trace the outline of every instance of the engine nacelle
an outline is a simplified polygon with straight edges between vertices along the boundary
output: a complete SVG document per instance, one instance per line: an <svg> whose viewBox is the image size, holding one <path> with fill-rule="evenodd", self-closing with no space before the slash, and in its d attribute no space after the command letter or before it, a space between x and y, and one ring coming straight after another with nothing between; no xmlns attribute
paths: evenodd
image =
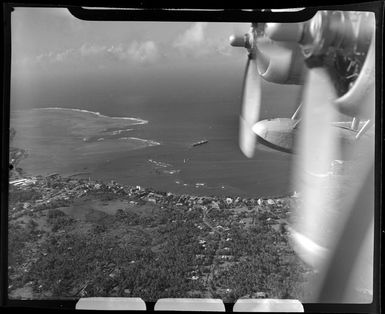
<svg viewBox="0 0 385 314"><path fill-rule="evenodd" d="M268 57L265 55L260 57L259 70L264 79L272 82L284 84L297 84L303 82L305 71L301 66L305 58L325 55L331 47L344 51L348 54L354 52L361 54L366 54L366 58L357 78L347 92L334 101L337 109L343 114L364 119L372 119L374 115L374 105L375 49L374 41L375 37L375 19L373 13L358 13L352 18L347 12L337 11L319 11L311 20L301 23L267 23L264 32L269 38L281 44L285 47L289 47L289 51L282 51L277 58L273 55ZM291 42L294 46L290 47ZM298 49L298 43L301 48Z"/></svg>
<svg viewBox="0 0 385 314"><path fill-rule="evenodd" d="M304 58L302 53L298 44L288 42L283 44L271 43L269 45L271 49L268 54L258 49L257 52L257 61L259 74L267 81L280 84L290 84L301 85L304 81L306 73L306 67L304 64ZM265 48L269 50L269 46Z"/></svg>
<svg viewBox="0 0 385 314"><path fill-rule="evenodd" d="M374 115L375 103L375 57L374 32L373 35L373 39L363 66L358 77L348 92L334 101L339 111L344 114L353 117L358 117L364 119L373 119Z"/></svg>
<svg viewBox="0 0 385 314"><path fill-rule="evenodd" d="M275 41L283 41L300 42L303 32L304 23L266 23L265 27L264 32L269 38Z"/></svg>
<svg viewBox="0 0 385 314"><path fill-rule="evenodd" d="M357 43L357 50L365 50L369 39L369 47L366 56L365 61L357 78L347 93L335 100L335 103L339 111L344 114L353 117L358 117L364 119L373 119L375 108L375 30L375 21L373 12L366 16L361 16L362 18L358 28Z"/></svg>

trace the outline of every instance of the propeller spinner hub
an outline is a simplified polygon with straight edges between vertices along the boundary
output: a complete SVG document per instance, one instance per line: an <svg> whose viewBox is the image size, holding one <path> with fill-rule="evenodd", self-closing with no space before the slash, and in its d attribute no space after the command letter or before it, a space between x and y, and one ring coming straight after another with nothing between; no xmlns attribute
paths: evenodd
<svg viewBox="0 0 385 314"><path fill-rule="evenodd" d="M252 36L248 33L244 34L246 35L241 36L231 35L229 39L230 43L231 46L236 47L242 47L248 49L250 49L252 46Z"/></svg>

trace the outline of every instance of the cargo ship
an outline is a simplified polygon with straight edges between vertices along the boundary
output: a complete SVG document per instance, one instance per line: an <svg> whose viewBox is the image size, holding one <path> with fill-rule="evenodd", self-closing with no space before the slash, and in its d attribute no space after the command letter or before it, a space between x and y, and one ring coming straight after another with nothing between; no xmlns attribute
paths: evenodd
<svg viewBox="0 0 385 314"><path fill-rule="evenodd" d="M192 144L193 147L201 145L208 143L208 140L201 140L203 141L196 142Z"/></svg>

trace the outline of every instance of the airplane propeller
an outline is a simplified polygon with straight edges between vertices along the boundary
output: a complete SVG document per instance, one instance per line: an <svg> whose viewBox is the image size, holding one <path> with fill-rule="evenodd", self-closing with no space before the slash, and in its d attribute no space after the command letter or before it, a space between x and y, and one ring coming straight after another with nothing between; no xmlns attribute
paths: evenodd
<svg viewBox="0 0 385 314"><path fill-rule="evenodd" d="M325 69L321 67L315 67L309 70L307 82L304 88L301 130L298 135L298 153L295 160L294 183L302 198L302 206L298 206L293 221L294 228L290 230L294 241L294 247L299 256L309 265L318 268L325 263L330 242L331 232L334 230L329 216L337 214L335 200L331 194L329 183L327 179L330 171L331 163L339 153L339 141L337 128L331 127L337 116L337 112L333 107L333 101L336 97L336 92Z"/></svg>
<svg viewBox="0 0 385 314"><path fill-rule="evenodd" d="M310 302L355 302L357 297L352 282L359 273L365 273L368 277L357 284L371 288L370 262L362 262L359 252L364 249L369 254L373 251L369 239L373 239L369 229L373 221L373 179L374 145L372 135L357 143L351 153L354 169L345 166L345 176L334 176L332 166L338 156L343 156L344 150L342 139L333 123L338 120L339 114L349 112L352 117L356 115L373 119L374 105L374 32L368 32L369 28L374 29L374 21L370 24L362 24L361 30L370 35L371 41L367 42L357 41L368 50L365 62L358 79L353 84L353 88L343 96L339 96L327 63L327 55L332 47L339 49L345 49L348 53L352 51L355 39L350 24L346 22L344 13L319 11L309 23L297 28L304 31L301 43L308 68L302 99L301 127L298 135L293 179L296 189L301 195L301 201L292 218L292 226L288 228L292 238L292 245L302 260L313 267L318 273L311 283L313 298ZM286 28L279 26L270 27L269 31L275 38L283 39ZM367 208L363 209L366 200ZM355 227L362 224L362 228ZM344 105L347 109L341 110Z"/></svg>
<svg viewBox="0 0 385 314"><path fill-rule="evenodd" d="M242 108L240 117L239 144L242 152L249 158L253 157L257 141L257 137L252 128L258 122L260 118L262 92L261 83L261 78L270 82L282 84L302 84L306 73L306 68L303 62L303 56L298 44L291 42L274 42L266 36L266 29L270 35L278 34L277 30L271 25L268 27L263 23L253 23L249 32L240 36L230 35L230 44L235 47L242 47L248 49L248 59L244 77L242 101ZM287 29L281 27L280 31L285 30L285 35L297 39L298 25Z"/></svg>
<svg viewBox="0 0 385 314"><path fill-rule="evenodd" d="M318 275L312 283L316 302L355 302L355 296L349 281L358 273L368 273L369 277L364 284L370 288L370 264L359 261L359 253L362 247L371 255L373 248L370 227L373 223L373 211L374 135L361 137L373 124L374 116L375 22L373 13L358 13L358 17L342 11L319 11L309 22L288 24L276 23L265 23L263 32L270 40L275 41L278 48L288 48L290 53L286 57L276 58L264 55L257 47L256 24L252 24L251 31L243 37L230 37L232 46L244 47L249 50L249 58L246 66L240 123L240 148L248 158L254 155L257 135L268 143L289 151L294 133L296 138L296 154L293 175L293 182L301 197L301 201L292 218L292 225L288 228L292 238L293 247L302 259L318 271ZM261 76L268 81L283 84L299 84L303 82L300 128L297 123L298 111L289 119L272 119L258 122L261 105ZM356 119L356 129L359 125L359 118L368 119L356 135L356 142L351 151L346 149L340 127L335 127L341 113ZM336 72L334 61L338 53L352 64L361 64L356 80L347 79ZM339 162L346 152L350 155L354 170L344 166L345 176L334 176L333 163ZM361 210L365 203L361 199L369 197L367 210ZM345 75L351 65L341 69ZM343 79L345 86L338 85ZM357 261L361 268L355 269ZM362 228L355 227L362 222ZM364 245L362 239L369 239ZM297 55L300 49L302 58ZM306 64L306 71L302 66ZM356 239L354 243L349 240Z"/></svg>
<svg viewBox="0 0 385 314"><path fill-rule="evenodd" d="M230 44L235 47L243 47L247 49L249 53L246 65L243 84L242 109L240 117L239 144L242 151L247 157L251 158L254 154L256 142L256 136L251 127L259 120L261 107L261 80L258 71L258 62L269 62L259 52L256 45L257 41L257 24L252 24L250 31L243 36L230 36ZM262 58L262 61L257 59Z"/></svg>
<svg viewBox="0 0 385 314"><path fill-rule="evenodd" d="M357 299L356 285L370 289L372 282L372 269L373 231L369 231L374 219L374 184L374 137L368 137L356 143L351 155L350 167L346 165L343 176L334 176L332 166L336 156L343 155L343 147L336 127L331 124L337 119L338 113L335 103L337 95L328 73L321 65L309 69L308 78L304 90L301 129L299 133L293 180L297 191L301 193L301 202L292 217L292 227L288 228L291 234L293 247L302 260L313 267L319 273L311 281L313 297L312 302L325 302L329 303L344 302L354 303ZM361 249L365 251L366 256L360 256ZM359 279L360 275L366 278Z"/></svg>
<svg viewBox="0 0 385 314"><path fill-rule="evenodd" d="M255 59L248 58L244 77L244 85L242 99L242 111L240 117L240 124L239 141L242 152L249 158L253 157L256 143L256 136L251 127L259 120L261 101L261 86L260 78L257 71Z"/></svg>
<svg viewBox="0 0 385 314"><path fill-rule="evenodd" d="M364 135L373 124L373 106L365 104L374 102L373 96L374 82L374 48L373 15L363 14L352 16L341 11L319 11L310 21L299 23L269 23L263 24L263 29L259 28L259 36L254 48L258 73L265 80L273 83L305 85L308 68L305 64L305 60L310 61L312 56L323 56L318 60L327 71L336 91L336 96L333 102L336 109L342 114L347 115L353 118L350 128L334 123L340 130L340 136L343 140L346 148ZM293 145L300 126L299 121L295 121L299 116L297 111L291 119L283 118L258 121L252 128L257 135L256 140L264 145L280 151L295 153L296 149ZM240 128L240 138L250 139L251 145L255 145L255 137L243 135L249 128ZM245 46L245 37L232 37L232 43L236 46ZM255 148L250 146L250 152L243 146L247 144L245 140L241 148L247 157L252 157ZM243 107L243 111L252 112L248 108ZM346 150L346 158L351 154ZM303 95L303 88L299 94ZM366 120L360 124L361 119Z"/></svg>

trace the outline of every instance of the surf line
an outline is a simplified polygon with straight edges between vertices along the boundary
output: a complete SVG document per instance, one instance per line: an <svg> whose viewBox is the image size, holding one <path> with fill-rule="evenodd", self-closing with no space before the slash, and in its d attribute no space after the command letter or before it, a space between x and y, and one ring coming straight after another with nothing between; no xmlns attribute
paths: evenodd
<svg viewBox="0 0 385 314"><path fill-rule="evenodd" d="M31 110L56 110L71 111L85 113L95 115L98 117L103 118L113 119L128 120L135 121L136 123L134 124L146 124L150 121L144 119L129 117L113 117L105 115L103 115L99 112L95 112L82 109L72 108L52 107L48 107L44 108L34 108Z"/></svg>

